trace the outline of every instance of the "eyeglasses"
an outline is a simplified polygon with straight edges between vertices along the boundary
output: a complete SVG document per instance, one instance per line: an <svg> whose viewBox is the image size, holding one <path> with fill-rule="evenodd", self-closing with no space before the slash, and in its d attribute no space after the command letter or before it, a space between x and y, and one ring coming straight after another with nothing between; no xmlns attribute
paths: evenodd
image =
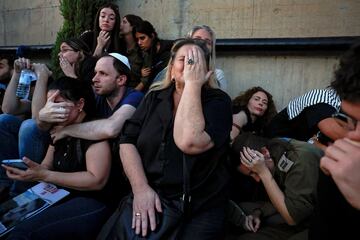
<svg viewBox="0 0 360 240"><path fill-rule="evenodd" d="M75 50L73 49L61 49L60 51L61 53L65 53L71 51L75 52Z"/></svg>
<svg viewBox="0 0 360 240"><path fill-rule="evenodd" d="M351 117L343 113L339 112L335 113L331 116L334 118L341 121L347 125L345 126L349 129L347 130L354 130L356 128L358 120Z"/></svg>
<svg viewBox="0 0 360 240"><path fill-rule="evenodd" d="M212 40L208 39L204 39L197 37L193 38L195 40L201 41L211 46L212 46L213 43Z"/></svg>

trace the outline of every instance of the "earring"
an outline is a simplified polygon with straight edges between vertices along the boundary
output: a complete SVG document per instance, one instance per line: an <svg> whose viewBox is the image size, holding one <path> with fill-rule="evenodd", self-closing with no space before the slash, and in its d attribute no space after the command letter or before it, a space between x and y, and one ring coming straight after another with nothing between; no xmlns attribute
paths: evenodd
<svg viewBox="0 0 360 240"><path fill-rule="evenodd" d="M80 107L78 110L79 113L83 111L82 110Z"/></svg>

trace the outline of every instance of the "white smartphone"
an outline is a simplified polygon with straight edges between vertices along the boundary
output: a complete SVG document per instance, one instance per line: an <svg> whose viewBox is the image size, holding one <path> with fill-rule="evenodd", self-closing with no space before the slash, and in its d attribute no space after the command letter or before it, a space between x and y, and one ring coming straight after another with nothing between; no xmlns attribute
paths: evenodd
<svg viewBox="0 0 360 240"><path fill-rule="evenodd" d="M2 164L12 167L17 168L22 170L26 170L28 167L23 161L22 159L9 159L5 160L2 160Z"/></svg>

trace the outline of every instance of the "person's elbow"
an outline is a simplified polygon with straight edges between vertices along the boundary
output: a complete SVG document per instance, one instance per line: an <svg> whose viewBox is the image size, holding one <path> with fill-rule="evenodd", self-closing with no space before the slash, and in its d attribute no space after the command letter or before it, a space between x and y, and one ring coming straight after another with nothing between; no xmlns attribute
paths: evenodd
<svg viewBox="0 0 360 240"><path fill-rule="evenodd" d="M3 103L1 107L3 113L8 114L14 114L14 110L10 105L3 102Z"/></svg>
<svg viewBox="0 0 360 240"><path fill-rule="evenodd" d="M110 123L106 126L104 127L103 138L106 139L110 139L115 138L119 135L121 128L118 128L120 127L115 125L117 124L113 122L111 123Z"/></svg>
<svg viewBox="0 0 360 240"><path fill-rule="evenodd" d="M178 141L175 141L175 142L177 146L182 152L186 154L193 155L199 154L204 152L211 148L214 144L211 140L202 142L191 140L193 139L185 139L185 138Z"/></svg>
<svg viewBox="0 0 360 240"><path fill-rule="evenodd" d="M96 191L100 190L104 188L107 182L108 178L106 177L95 177L93 180L92 184L89 186L89 190L94 191Z"/></svg>
<svg viewBox="0 0 360 240"><path fill-rule="evenodd" d="M282 216L286 223L290 226L296 226L297 224L297 223L287 210L286 211L286 212L281 213Z"/></svg>
<svg viewBox="0 0 360 240"><path fill-rule="evenodd" d="M289 217L286 219L285 220L289 226L295 226L298 224L290 217Z"/></svg>

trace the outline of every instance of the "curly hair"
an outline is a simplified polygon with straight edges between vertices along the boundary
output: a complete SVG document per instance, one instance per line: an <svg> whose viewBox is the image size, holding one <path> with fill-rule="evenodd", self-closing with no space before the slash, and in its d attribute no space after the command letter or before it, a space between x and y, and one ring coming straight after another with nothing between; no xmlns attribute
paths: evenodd
<svg viewBox="0 0 360 240"><path fill-rule="evenodd" d="M341 57L338 69L335 72L335 79L331 82L331 86L337 92L341 99L353 102L360 103L360 39L355 44L353 44L351 48Z"/></svg>
<svg viewBox="0 0 360 240"><path fill-rule="evenodd" d="M265 111L263 116L257 119L262 122L261 126L263 127L269 123L270 121L277 113L276 107L274 102L273 99L272 95L261 87L260 86L256 86L249 89L244 92L239 94L232 102L234 107L247 107L248 102L255 93L260 91L261 92L265 93L268 99L268 105L266 111Z"/></svg>

